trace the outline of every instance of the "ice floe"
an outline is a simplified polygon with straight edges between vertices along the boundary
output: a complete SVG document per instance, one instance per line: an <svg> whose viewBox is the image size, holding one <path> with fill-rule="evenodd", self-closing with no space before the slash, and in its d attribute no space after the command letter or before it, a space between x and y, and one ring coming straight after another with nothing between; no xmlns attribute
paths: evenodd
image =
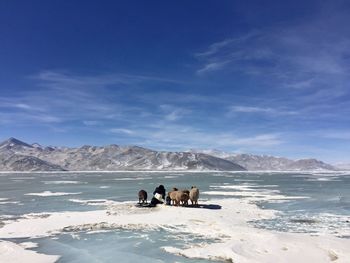
<svg viewBox="0 0 350 263"><path fill-rule="evenodd" d="M0 240L0 262L9 262L7 263L15 262L38 263L49 263L56 262L59 258L59 256L55 255L46 255L38 253L34 251L25 249L25 245L23 246L12 242Z"/></svg>

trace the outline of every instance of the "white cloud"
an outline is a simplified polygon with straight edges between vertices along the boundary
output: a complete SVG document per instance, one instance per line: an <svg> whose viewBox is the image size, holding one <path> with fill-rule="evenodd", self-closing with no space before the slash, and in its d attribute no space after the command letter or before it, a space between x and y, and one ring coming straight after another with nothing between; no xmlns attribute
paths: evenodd
<svg viewBox="0 0 350 263"><path fill-rule="evenodd" d="M0 98L0 108L8 108L12 109L21 110L25 112L36 111L44 111L44 109L43 109L37 105L33 105L29 102L22 102L25 101L23 98Z"/></svg>
<svg viewBox="0 0 350 263"><path fill-rule="evenodd" d="M323 13L299 24L297 22L289 25L269 27L233 38L229 38L210 45L202 52L194 55L201 63L195 73L202 74L221 70L235 74L241 74L258 80L265 80L272 88L297 89L301 92L305 89L314 93L325 90L334 90L332 97L325 96L322 98L330 100L334 98L339 98L339 94L348 90L348 84L350 80L350 70L348 45L350 45L350 34L344 23L350 21L347 13L341 10L337 10L337 16L324 16Z"/></svg>
<svg viewBox="0 0 350 263"><path fill-rule="evenodd" d="M229 111L228 116L232 115L234 113L251 113L273 115L275 116L280 115L296 115L299 113L296 111L282 109L278 109L267 107L246 106L244 106L236 105L238 106L233 106L229 107Z"/></svg>
<svg viewBox="0 0 350 263"><path fill-rule="evenodd" d="M258 112L267 113L274 113L276 112L274 109L270 108L253 107L251 106L233 106L232 105L231 110L235 112L252 113L260 113Z"/></svg>
<svg viewBox="0 0 350 263"><path fill-rule="evenodd" d="M201 69L197 70L197 74L201 75L202 74L213 71L216 71L221 69L227 64L231 62L229 61L225 60L227 61L223 61L209 62L209 63L204 65Z"/></svg>
<svg viewBox="0 0 350 263"><path fill-rule="evenodd" d="M214 55L220 52L225 48L229 47L234 44L241 43L253 37L258 36L258 31L254 31L236 38L231 38L225 39L222 41L217 42L210 45L206 51L197 53L195 55L198 57L206 57Z"/></svg>
<svg viewBox="0 0 350 263"><path fill-rule="evenodd" d="M330 139L343 140L347 141L350 140L350 131L322 131L324 132L319 132L317 133L321 136L319 137Z"/></svg>
<svg viewBox="0 0 350 263"><path fill-rule="evenodd" d="M90 120L85 120L87 121L83 121L83 124L87 126L94 126L99 124L99 122L98 121Z"/></svg>
<svg viewBox="0 0 350 263"><path fill-rule="evenodd" d="M155 76L135 75L115 73L108 74L94 75L90 75L86 76L69 74L70 73L59 72L47 70L48 71L42 71L37 74L32 76L32 78L38 80L42 81L44 86L49 86L53 88L58 88L71 86L76 87L103 87L109 85L130 85L139 83L150 82L168 82L179 83L179 81L173 79L163 78Z"/></svg>
<svg viewBox="0 0 350 263"><path fill-rule="evenodd" d="M197 148L201 149L206 148L226 148L235 149L239 148L248 151L266 150L284 143L281 139L279 134L274 133L268 134L259 134L248 136L241 136L228 132L224 132L206 131L186 125L172 124L162 122L158 122L150 126L138 129L137 137L135 137L135 143L148 147L158 147L161 149L167 149L172 148L176 150L185 150L191 148Z"/></svg>
<svg viewBox="0 0 350 263"><path fill-rule="evenodd" d="M108 130L113 133L119 133L124 134L131 135L135 134L135 132L129 129L121 128L113 128Z"/></svg>
<svg viewBox="0 0 350 263"><path fill-rule="evenodd" d="M174 121L178 120L182 118L186 115L188 115L191 111L187 109L171 105L167 104L163 104L159 106L165 115L164 114L164 119L168 121Z"/></svg>
<svg viewBox="0 0 350 263"><path fill-rule="evenodd" d="M233 142L235 146L236 145L246 147L267 147L279 145L284 142L279 138L280 137L276 134L260 134L262 135L251 136L253 137L239 138L237 139Z"/></svg>

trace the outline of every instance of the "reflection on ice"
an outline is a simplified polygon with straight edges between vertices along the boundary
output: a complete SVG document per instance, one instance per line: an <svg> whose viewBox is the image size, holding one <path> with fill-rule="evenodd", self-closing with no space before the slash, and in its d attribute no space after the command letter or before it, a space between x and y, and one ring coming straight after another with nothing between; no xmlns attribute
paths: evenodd
<svg viewBox="0 0 350 263"><path fill-rule="evenodd" d="M74 181L60 180L62 181L43 181L44 184L79 184L84 183L86 182Z"/></svg>
<svg viewBox="0 0 350 263"><path fill-rule="evenodd" d="M306 199L310 197L304 196L288 196L280 194L280 191L276 189L268 189L271 188L275 188L279 185L263 185L243 184L241 185L211 185L210 188L213 189L222 189L226 191L205 191L201 193L205 195L222 196L232 196L241 197L246 199L250 201L273 201L275 200L280 201L287 200ZM227 191L228 190L236 190L234 191Z"/></svg>
<svg viewBox="0 0 350 263"><path fill-rule="evenodd" d="M24 195L35 196L47 197L52 196L57 196L74 195L78 195L82 193L80 192L59 192L43 191L45 192L35 193L27 193Z"/></svg>

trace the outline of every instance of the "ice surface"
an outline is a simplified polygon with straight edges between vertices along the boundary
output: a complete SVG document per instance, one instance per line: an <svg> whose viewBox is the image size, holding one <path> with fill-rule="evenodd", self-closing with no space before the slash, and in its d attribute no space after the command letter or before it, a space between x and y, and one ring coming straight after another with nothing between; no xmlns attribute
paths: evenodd
<svg viewBox="0 0 350 263"><path fill-rule="evenodd" d="M350 240L337 238L327 235L314 237L304 234L283 233L255 228L247 223L251 220L274 218L275 211L261 209L245 200L233 199L219 199L205 202L201 201L201 208L190 208L163 206L152 208L138 208L129 202L113 203L105 201L106 209L83 212L42 213L29 215L25 218L10 222L0 229L0 238L14 237L18 238L51 236L61 233L75 233L93 231L123 229L127 230L160 229L175 233L182 232L216 239L220 243L204 243L180 250L171 246L166 246L162 248L168 252L182 255L191 258L202 258L216 260L229 260L239 262L271 262L271 257L277 262L329 262L331 257L337 257L338 262L346 262L350 256Z"/></svg>
<svg viewBox="0 0 350 263"><path fill-rule="evenodd" d="M61 180L63 181L44 181L45 184L80 184L85 182L75 181L69 181L65 180L67 181Z"/></svg>
<svg viewBox="0 0 350 263"><path fill-rule="evenodd" d="M350 177L336 173L331 174L311 173L229 173L225 172L209 173L126 172L112 173L91 172L87 173L36 173L30 174L34 179L15 182L11 179L25 178L24 174L13 174L0 177L1 198L3 215L0 216L0 239L8 238L26 251L34 250L41 254L53 254L63 256L58 262L87 262L93 253L95 262L113 262L114 258L142 260L142 262L176 262L197 262L201 259L241 262L343 262L350 258L348 250L350 237L349 190ZM154 208L135 208L137 191L142 188L151 193L158 184L164 184L168 190L176 186L182 189L197 185L201 192L200 202L201 208L165 207L161 206ZM41 194L49 191L50 199L24 195L28 193ZM22 237L38 244L37 248L24 245ZM46 182L63 182L66 181L77 181L85 183L51 183L49 190ZM191 260L172 255L171 253L191 258L199 258ZM21 207L5 202L20 202ZM82 193L77 196L66 195L68 193ZM50 195L53 193L65 193L65 195ZM174 179L167 176L179 176Z"/></svg>
<svg viewBox="0 0 350 263"><path fill-rule="evenodd" d="M74 195L78 195L82 193L80 192L59 192L43 191L45 192L35 193L27 193L24 195L37 196L47 197L52 196L57 196Z"/></svg>

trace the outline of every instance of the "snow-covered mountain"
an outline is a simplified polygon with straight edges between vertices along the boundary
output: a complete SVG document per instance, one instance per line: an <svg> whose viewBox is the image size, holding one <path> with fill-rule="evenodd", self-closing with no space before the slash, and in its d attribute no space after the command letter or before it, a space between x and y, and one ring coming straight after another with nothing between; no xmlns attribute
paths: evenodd
<svg viewBox="0 0 350 263"><path fill-rule="evenodd" d="M267 155L235 154L223 152L216 150L192 150L184 152L175 152L157 151L136 146L121 146L113 144L105 146L90 146L88 145L76 148L60 147L45 147L37 143L31 144L26 143L14 138L10 138L0 144L0 171L62 171L66 170L70 171L87 170L95 171L104 170L108 170L112 171L117 170L223 170L232 171L249 170L254 171L261 170L290 171L313 170L337 170L334 166L325 163L315 159L309 159L293 160L281 157L276 157Z"/></svg>
<svg viewBox="0 0 350 263"><path fill-rule="evenodd" d="M15 150L19 149L20 150L26 148L33 148L33 146L19 140L15 138L12 137L6 140L1 143L0 144L0 149L8 149Z"/></svg>
<svg viewBox="0 0 350 263"><path fill-rule="evenodd" d="M77 148L59 147L44 147L38 144L32 145L25 143L14 138L11 138L0 144L0 170L7 171L41 171L64 170L76 171L79 170L90 170L94 171L103 170L198 170L245 170L243 167L231 161L202 153L156 151L136 146L119 146L114 144L105 146L84 146Z"/></svg>
<svg viewBox="0 0 350 263"><path fill-rule="evenodd" d="M340 162L342 163L337 163L334 165L337 169L342 170L350 170L350 162Z"/></svg>
<svg viewBox="0 0 350 263"><path fill-rule="evenodd" d="M319 170L337 170L337 168L333 166L312 158L308 159L293 160L285 158L266 155L240 154L236 154L224 152L221 152L217 150L190 150L190 152L201 152L210 154L231 161L240 165L246 169L252 171L264 171L268 170L279 171L296 171Z"/></svg>

